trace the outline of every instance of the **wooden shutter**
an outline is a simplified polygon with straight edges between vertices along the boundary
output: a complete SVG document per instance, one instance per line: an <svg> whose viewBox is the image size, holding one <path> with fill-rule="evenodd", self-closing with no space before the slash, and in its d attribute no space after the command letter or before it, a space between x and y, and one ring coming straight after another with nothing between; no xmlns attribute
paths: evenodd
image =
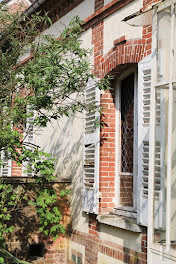
<svg viewBox="0 0 176 264"><path fill-rule="evenodd" d="M148 226L148 197L149 175L149 137L150 115L150 107L151 85L151 54L138 64L138 188L139 192L138 217L138 222L143 225ZM163 227L163 215L163 205L161 201L163 200L163 190L161 187L164 180L162 173L161 164L163 164L163 152L164 150L160 135L161 124L160 101L160 97L159 93L157 96L156 111L156 131L155 154L155 201L154 205L155 227Z"/></svg>
<svg viewBox="0 0 176 264"><path fill-rule="evenodd" d="M1 161L2 163L0 169L0 177L10 177L12 173L12 161L9 157L10 155L11 154L4 150L3 151L2 150L0 154L1 156ZM3 116L6 116L6 111L7 107L3 107L3 112L5 115ZM8 123L8 119L5 118L5 123ZM13 125L11 125L11 129L13 129Z"/></svg>
<svg viewBox="0 0 176 264"><path fill-rule="evenodd" d="M97 127L95 123L99 118L99 113L96 109L88 110L88 108L85 112L84 140L84 166L83 189L83 211L91 213L98 213L98 204L99 182L99 153L100 129L98 125ZM99 105L100 99L100 92L96 85L96 81L92 80L88 82L85 92L85 98L87 106L92 103Z"/></svg>
<svg viewBox="0 0 176 264"><path fill-rule="evenodd" d="M2 164L0 170L0 176L3 177L10 177L11 175L12 164L12 160L11 159L10 160L6 151L1 151L1 158Z"/></svg>

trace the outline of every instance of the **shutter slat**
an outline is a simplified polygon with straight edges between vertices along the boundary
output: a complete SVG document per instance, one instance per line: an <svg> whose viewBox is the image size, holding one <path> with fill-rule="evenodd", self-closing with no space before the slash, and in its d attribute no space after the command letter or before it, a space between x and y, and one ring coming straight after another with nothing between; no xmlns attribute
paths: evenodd
<svg viewBox="0 0 176 264"><path fill-rule="evenodd" d="M99 187L99 132L99 128L95 124L97 118L99 118L99 114L96 110L94 106L99 105L100 95L98 88L97 89L95 85L95 81L89 81L85 90L85 98L86 102L85 103L88 110L85 111L85 121L84 126L85 124L84 135L84 169L83 192L83 210L90 213L98 213L98 202L97 195Z"/></svg>
<svg viewBox="0 0 176 264"><path fill-rule="evenodd" d="M0 176L3 177L11 177L12 163L12 161L9 157L10 153L8 153L5 151L1 151L1 155L2 165L0 169Z"/></svg>
<svg viewBox="0 0 176 264"><path fill-rule="evenodd" d="M138 223L139 223L147 227L148 223L148 204L149 170L149 138L150 116L151 87L151 62L152 58L150 54L149 56L143 59L138 65L138 177L139 183L138 187L140 192L140 197L138 207L139 212L138 215ZM155 200L154 204L155 216L155 227L159 227L161 222L160 219L162 207L160 203L162 179L161 175L162 171L162 154L163 148L161 144L161 141L158 136L158 131L160 130L161 118L161 104L160 95L158 92L157 96L156 107L156 133L155 156L155 169L154 192L154 196Z"/></svg>

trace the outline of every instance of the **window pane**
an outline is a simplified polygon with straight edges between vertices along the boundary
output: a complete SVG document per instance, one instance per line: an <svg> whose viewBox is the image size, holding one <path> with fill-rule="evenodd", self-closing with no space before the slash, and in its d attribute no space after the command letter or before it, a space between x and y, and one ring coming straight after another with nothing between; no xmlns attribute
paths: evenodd
<svg viewBox="0 0 176 264"><path fill-rule="evenodd" d="M171 26L170 28L171 20L171 15L170 8L171 7L167 8L158 13L158 41L157 45L158 45L157 64L157 81L159 82L168 81L169 79L169 56L170 38Z"/></svg>
<svg viewBox="0 0 176 264"><path fill-rule="evenodd" d="M133 130L134 122L134 74L128 77L122 81L121 88L121 134L122 132L121 143L122 163L122 172L128 172L133 173L133 134L134 128Z"/></svg>
<svg viewBox="0 0 176 264"><path fill-rule="evenodd" d="M77 258L77 264L82 264L82 259L79 255Z"/></svg>
<svg viewBox="0 0 176 264"><path fill-rule="evenodd" d="M72 254L72 262L75 263L76 263L76 255Z"/></svg>

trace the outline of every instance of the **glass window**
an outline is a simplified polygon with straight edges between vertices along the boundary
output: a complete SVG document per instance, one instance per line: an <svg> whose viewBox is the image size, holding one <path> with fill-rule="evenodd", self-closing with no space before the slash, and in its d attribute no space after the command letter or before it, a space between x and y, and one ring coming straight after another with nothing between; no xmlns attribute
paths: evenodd
<svg viewBox="0 0 176 264"><path fill-rule="evenodd" d="M133 74L123 80L121 86L121 150L122 158L121 167L122 165L121 171L124 172L128 172L133 173L133 143L134 123L134 74Z"/></svg>
<svg viewBox="0 0 176 264"><path fill-rule="evenodd" d="M76 263L76 255L74 254L72 254L72 262L75 263Z"/></svg>

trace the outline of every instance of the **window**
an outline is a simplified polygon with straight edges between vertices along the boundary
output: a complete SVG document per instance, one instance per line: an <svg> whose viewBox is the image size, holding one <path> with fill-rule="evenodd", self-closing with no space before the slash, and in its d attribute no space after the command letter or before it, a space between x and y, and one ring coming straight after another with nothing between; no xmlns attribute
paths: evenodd
<svg viewBox="0 0 176 264"><path fill-rule="evenodd" d="M121 84L121 114L121 166L121 172L124 173L133 173L133 144L134 124L134 73L123 80Z"/></svg>
<svg viewBox="0 0 176 264"><path fill-rule="evenodd" d="M1 151L1 159L2 163L0 169L0 176L3 177L9 177L11 176L12 162L12 161L9 156L7 152L8 151Z"/></svg>
<svg viewBox="0 0 176 264"><path fill-rule="evenodd" d="M72 249L71 252L71 264L83 264L83 260L82 262L83 257L82 253L81 253L76 250Z"/></svg>
<svg viewBox="0 0 176 264"><path fill-rule="evenodd" d="M23 176L27 176L29 177L33 175L32 169L32 165L31 167L28 161L27 161L23 163L23 166L19 166L13 161L12 163L11 154L4 150L2 151L1 152L1 157L2 165L0 168L0 177L9 177L13 176L18 177L22 175ZM28 115L22 127L19 126L17 130L22 129L24 137L24 144L29 151L33 151L36 147L34 144L35 135L34 131L34 127L33 123L34 119L34 113L32 109L28 109L30 108L28 106L26 110ZM27 167L29 171L27 173L26 171ZM11 125L12 129L16 129L17 128L13 128ZM21 122L22 124L22 120L20 120Z"/></svg>
<svg viewBox="0 0 176 264"><path fill-rule="evenodd" d="M137 149L137 110L137 103L136 96L137 88L135 80L136 78L136 69L129 69L126 73L121 76L117 81L116 95L117 123L117 135L116 139L117 143L117 172L118 192L119 193L117 206L130 207L136 206L135 199L135 187L137 176L136 166L135 164Z"/></svg>

